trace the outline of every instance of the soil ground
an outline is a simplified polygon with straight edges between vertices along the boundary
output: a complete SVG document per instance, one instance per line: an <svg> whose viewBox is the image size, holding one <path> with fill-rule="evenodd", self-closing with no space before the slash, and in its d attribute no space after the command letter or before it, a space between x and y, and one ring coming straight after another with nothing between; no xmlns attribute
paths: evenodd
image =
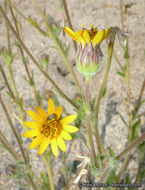
<svg viewBox="0 0 145 190"><path fill-rule="evenodd" d="M107 85L107 93L101 104L101 107L99 115L99 128L102 140L106 145L106 147L112 147L117 155L126 145L127 129L123 124L119 116L120 112L127 121L128 119L126 109L126 87L124 79L115 72L119 68L117 62L113 59ZM135 103L138 97L145 75L145 59L144 55L145 45L145 17L144 13L145 7L145 0L127 0L123 2L128 8L129 42L130 64L130 72L131 94L132 103ZM53 44L49 38L44 37L28 23L19 17L21 22L23 34L23 39L26 45L35 56L38 57L45 53L50 56L50 63L48 72L53 79L69 97L73 97L77 92L74 82L62 58L57 50L51 47ZM119 1L113 0L83 0L79 1L75 0L68 0L68 7L75 31L82 28L82 24L85 24L86 28L93 24L96 26L116 26L121 28L120 9ZM20 93L20 96L24 98L24 102L27 106L31 101L35 106L34 98L32 90L24 79L26 75L20 56L18 49L14 45L14 37L12 43L13 51L15 54L15 60L13 64L13 70L15 77L17 87ZM5 168L10 164L14 163L14 161L8 153L0 149L0 190L22 190L22 188L18 188L18 182L6 175ZM63 14L60 8L59 0L38 0L41 9L45 11L49 18L53 17L55 22L60 24L63 28ZM101 85L105 70L107 61L107 48L105 40L102 45L103 59L103 68L93 79L91 86L90 95L93 97L97 95ZM27 0L14 0L17 8L25 15L37 19L43 29L46 29L40 17L37 13L31 2ZM55 90L49 82L44 79L44 77L30 60L30 68L34 70L34 76L37 86L37 90L39 90L41 95L44 95L44 90ZM16 151L19 151L17 144L7 123L7 122L4 114L0 106L0 127L9 142L15 147ZM53 160L52 164L54 175L57 176L55 183L58 190L63 189L63 179L60 172L61 164L60 157L58 162L57 158ZM30 152L31 163L35 171L40 171L44 169L44 166L37 154L37 150L35 149ZM79 143L76 139L72 142L67 144L67 149L71 148L72 152L76 154L81 154L83 155L86 150L84 144ZM7 47L6 32L3 18L0 21L0 48ZM14 110L17 108L9 101L9 97L5 94L6 88L1 75L0 76L0 87L2 91L3 98L7 106ZM136 160L136 152L134 158L129 164L129 168L128 172L134 181L137 169ZM123 52L116 38L115 47L115 52L122 65L124 65ZM59 98L60 103L65 106L69 114L76 113L69 104L61 98ZM82 88L84 85L84 79L78 71L76 66L72 66ZM72 41L69 55L72 65L75 63L75 53ZM21 134L25 131L19 124L13 117L12 119ZM145 117L142 117L141 128L141 132L145 132ZM28 139L24 139L24 146L27 150L30 143ZM68 160L72 161L76 160L75 156L71 153ZM0 61L4 69L8 73L7 68L2 59ZM42 104L47 109L47 100ZM4 1L0 0L1 5L4 6ZM7 12L10 19L11 19L10 11ZM145 189L145 183L140 189ZM63 73L69 73L64 77ZM71 41L70 40L67 36L67 41ZM145 99L145 92L143 96Z"/></svg>

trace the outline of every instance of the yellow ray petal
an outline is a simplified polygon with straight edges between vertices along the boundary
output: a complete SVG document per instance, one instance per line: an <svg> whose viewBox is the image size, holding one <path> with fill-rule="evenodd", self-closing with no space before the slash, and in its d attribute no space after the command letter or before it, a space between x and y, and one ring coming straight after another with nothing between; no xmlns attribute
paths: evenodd
<svg viewBox="0 0 145 190"><path fill-rule="evenodd" d="M73 121L76 119L76 115L70 115L66 117L60 120L60 121L62 125L71 123Z"/></svg>
<svg viewBox="0 0 145 190"><path fill-rule="evenodd" d="M40 155L46 150L48 146L50 141L49 142L49 138L45 137L44 137L40 140L42 140L40 146L39 147L38 154Z"/></svg>
<svg viewBox="0 0 145 190"><path fill-rule="evenodd" d="M84 46L86 42L82 35L78 32L74 32L77 39L77 43L78 42L80 43Z"/></svg>
<svg viewBox="0 0 145 190"><path fill-rule="evenodd" d="M38 113L35 112L31 110L28 110L27 112L30 117L34 120L38 122L42 122L43 120Z"/></svg>
<svg viewBox="0 0 145 190"><path fill-rule="evenodd" d="M25 124L23 125L29 128L38 128L42 125L40 123L33 121L26 121L22 123Z"/></svg>
<svg viewBox="0 0 145 190"><path fill-rule="evenodd" d="M66 146L64 140L62 138L58 137L57 139L57 143L60 149L64 152L66 152Z"/></svg>
<svg viewBox="0 0 145 190"><path fill-rule="evenodd" d="M89 44L91 39L90 40L90 36L87 30L84 30L83 35L83 37L88 44Z"/></svg>
<svg viewBox="0 0 145 190"><path fill-rule="evenodd" d="M24 132L22 136L25 137L34 137L38 135L38 131L35 129L27 131L25 133Z"/></svg>
<svg viewBox="0 0 145 190"><path fill-rule="evenodd" d="M57 114L57 119L59 119L62 113L62 108L63 110L62 106L58 106L55 111L56 116Z"/></svg>
<svg viewBox="0 0 145 190"><path fill-rule="evenodd" d="M29 147L29 149L33 149L37 147L41 142L41 138L37 136L38 137L34 138Z"/></svg>
<svg viewBox="0 0 145 190"><path fill-rule="evenodd" d="M68 132L71 133L77 132L78 130L78 128L74 126L70 125L63 125L63 129Z"/></svg>
<svg viewBox="0 0 145 190"><path fill-rule="evenodd" d="M95 36L93 40L93 46L96 46L94 45L99 44L103 41L105 33L102 29L101 31L98 32Z"/></svg>
<svg viewBox="0 0 145 190"><path fill-rule="evenodd" d="M63 130L62 131L60 137L63 138L67 140L71 140L72 139L71 135L67 132Z"/></svg>
<svg viewBox="0 0 145 190"><path fill-rule="evenodd" d="M78 42L79 42L77 38L76 37L75 32L70 29L70 28L66 26L64 29L64 30L68 35L70 37L74 40Z"/></svg>
<svg viewBox="0 0 145 190"><path fill-rule="evenodd" d="M48 103L48 116L55 113L55 108L54 103L52 99L53 98L49 98Z"/></svg>
<svg viewBox="0 0 145 190"><path fill-rule="evenodd" d="M58 149L56 139L52 139L51 142L51 146L53 154L57 157L58 155Z"/></svg>
<svg viewBox="0 0 145 190"><path fill-rule="evenodd" d="M105 33L104 38L110 37L109 36L110 32L112 28L112 27L105 29Z"/></svg>
<svg viewBox="0 0 145 190"><path fill-rule="evenodd" d="M37 107L35 108L38 114L45 120L48 116L44 109L40 107Z"/></svg>

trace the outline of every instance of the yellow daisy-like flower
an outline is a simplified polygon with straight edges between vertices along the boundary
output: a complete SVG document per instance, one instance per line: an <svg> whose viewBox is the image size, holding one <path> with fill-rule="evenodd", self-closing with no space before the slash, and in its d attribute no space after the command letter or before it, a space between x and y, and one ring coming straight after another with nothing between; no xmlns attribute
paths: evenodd
<svg viewBox="0 0 145 190"><path fill-rule="evenodd" d="M79 32L75 32L73 31L68 27L66 26L64 29L64 30L69 36L70 37L74 40L80 44L84 47L86 43L87 44L89 45L91 43L93 46L94 47L99 44L101 44L102 41L108 37L112 27L108 28L107 28L104 30L102 30L98 31L97 27L91 26L91 29L90 30L86 29L85 28L83 24L83 29L78 31Z"/></svg>
<svg viewBox="0 0 145 190"><path fill-rule="evenodd" d="M64 30L68 35L70 37L74 40L79 43L79 48L77 56L77 65L78 69L85 77L89 79L91 77L99 71L102 65L102 54L101 50L100 45L105 38L109 37L111 30L112 27L102 30L98 31L97 27L91 26L91 29L86 29L83 24L83 29L76 32L72 31L71 29L66 26L64 29Z"/></svg>
<svg viewBox="0 0 145 190"><path fill-rule="evenodd" d="M28 115L35 121L26 121L24 122L24 126L25 126L33 129L28 131L23 134L23 137L30 137L28 138L34 137L33 141L31 143L29 148L32 149L37 148L35 147L39 146L38 155L42 154L47 148L50 142L53 154L57 157L58 155L58 147L64 152L66 151L66 147L65 143L63 139L67 140L71 140L72 138L70 134L68 133L73 133L79 130L78 129L78 128L69 124L75 120L76 119L76 115L70 115L64 118L60 119L62 112L62 106L58 106L55 110L54 101L50 98L49 98L48 105L48 113L44 112L46 111L40 107L36 107L36 112L29 110L27 111Z"/></svg>

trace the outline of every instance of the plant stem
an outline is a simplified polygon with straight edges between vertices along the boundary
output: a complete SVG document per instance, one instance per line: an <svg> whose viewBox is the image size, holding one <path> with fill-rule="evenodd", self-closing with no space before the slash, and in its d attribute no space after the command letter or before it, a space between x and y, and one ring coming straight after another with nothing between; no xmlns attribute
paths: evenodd
<svg viewBox="0 0 145 190"><path fill-rule="evenodd" d="M66 63L69 70L73 78L78 89L81 93L82 94L83 94L80 86L78 82L75 74L71 66L66 54L65 53L64 49L62 47L57 38L54 34L48 22L46 17L42 12L34 0L31 0L33 4L39 13L42 17L44 21L49 32L49 35L51 39L52 39L55 44L57 48L60 52L65 62Z"/></svg>
<svg viewBox="0 0 145 190"><path fill-rule="evenodd" d="M128 48L128 40L126 46L124 49L125 56L126 62L126 76L125 74L126 78L126 89L127 93L128 105L128 109L129 125L129 135L128 133L129 144L132 140L132 112L131 107L130 92L130 75L129 71L130 67L129 55Z"/></svg>
<svg viewBox="0 0 145 190"><path fill-rule="evenodd" d="M11 145L10 143L9 145L9 143L1 131L0 132L0 138L2 139L0 139L2 142L7 148L7 149L9 152L16 160L20 160L21 159L19 155L18 154Z"/></svg>
<svg viewBox="0 0 145 190"><path fill-rule="evenodd" d="M134 184L135 183L137 183L139 179L142 167L143 163L144 154L142 154L140 158L139 164L138 167L137 174L135 180Z"/></svg>
<svg viewBox="0 0 145 190"><path fill-rule="evenodd" d="M10 77L14 92L15 96L15 99L19 109L22 120L24 117L23 108L21 103L20 102L19 94L17 90L14 78L11 66L9 63L9 65L7 64L8 65L8 69L9 71Z"/></svg>
<svg viewBox="0 0 145 190"><path fill-rule="evenodd" d="M93 139L91 126L90 117L90 112L89 114L87 109L86 116L87 124L88 134L90 145L93 158L96 168L98 168L97 158L96 156L94 144ZM89 100L88 96L89 92L89 88L90 80L87 80L86 78L85 93L85 100L86 102L88 110L89 108Z"/></svg>
<svg viewBox="0 0 145 190"><path fill-rule="evenodd" d="M120 12L121 18L122 30L124 30L124 25L123 12L123 0L120 0Z"/></svg>
<svg viewBox="0 0 145 190"><path fill-rule="evenodd" d="M112 40L110 40L108 47L108 63L106 69L106 70L103 81L101 88L99 92L99 94L97 100L95 112L94 121L94 130L97 144L98 148L98 150L100 153L101 154L105 154L105 151L103 146L101 142L100 135L99 137L98 122L98 118L100 106L101 101L103 93L104 89L105 90L107 82L108 76L110 69L112 58L114 43L115 37L115 33L112 38Z"/></svg>
<svg viewBox="0 0 145 190"><path fill-rule="evenodd" d="M15 99L15 97L11 88L8 82L7 78L3 69L0 63L0 68L3 78L8 89L10 94L13 99L14 101Z"/></svg>
<svg viewBox="0 0 145 190"><path fill-rule="evenodd" d="M47 156L41 155L42 158L46 166L48 174L49 179L50 187L51 190L55 190L55 186L54 186L52 174L50 166L50 160L47 160L49 159L45 157Z"/></svg>
<svg viewBox="0 0 145 190"><path fill-rule="evenodd" d="M69 12L67 6L66 0L62 0L63 5L67 19L68 24L71 30L72 29L73 31L73 28L70 17ZM73 40L75 51L77 51L77 45L75 41Z"/></svg>
<svg viewBox="0 0 145 190"><path fill-rule="evenodd" d="M116 51L113 51L113 55L120 68L123 73L125 73L125 72L122 66L121 65L121 64L115 52Z"/></svg>
<svg viewBox="0 0 145 190"><path fill-rule="evenodd" d="M142 134L144 135L140 135L142 136L138 138L126 148L119 154L116 156L116 159L119 160L120 159L125 155L136 146L141 143L141 142L145 140L145 133Z"/></svg>
<svg viewBox="0 0 145 190"><path fill-rule="evenodd" d="M10 117L8 113L4 103L2 99L1 94L0 93L0 102L7 118L9 124L15 137L20 148L21 153L24 161L25 163L26 165L27 163L27 162L23 148L19 138L14 127ZM34 190L37 190L37 188L34 182L33 181L33 180L30 174L27 174L29 180Z"/></svg>
<svg viewBox="0 0 145 190"><path fill-rule="evenodd" d="M22 47L21 46L19 47L22 58L22 61L24 65L25 69L29 79L29 81L33 80L32 76L32 74L30 74L27 64L26 59L24 55L24 53ZM17 23L17 19L14 14L13 9L10 5L10 10L13 18L17 33L19 36L20 38L20 30ZM34 93L37 104L39 107L40 103L39 98L37 93L36 88L34 81L33 81L33 85L32 86Z"/></svg>
<svg viewBox="0 0 145 190"><path fill-rule="evenodd" d="M8 49L10 52L11 48L10 37L9 30L8 26L6 25L7 39L8 45ZM5 7L5 11L7 15L7 2L5 1L4 5Z"/></svg>
<svg viewBox="0 0 145 190"><path fill-rule="evenodd" d="M134 113L135 112L134 114L136 115L137 112L139 108L139 107L142 97L145 87L145 79L144 79L141 90L139 96L139 97L136 104L135 109Z"/></svg>
<svg viewBox="0 0 145 190"><path fill-rule="evenodd" d="M37 67L43 74L52 84L56 89L60 95L68 101L71 105L77 109L79 109L79 107L68 98L57 85L49 76L40 66L36 60L27 48L21 39L18 35L17 33L11 24L9 20L6 15L1 6L0 5L0 10L5 20L9 26L11 30L21 45L26 53L27 53L30 58Z"/></svg>

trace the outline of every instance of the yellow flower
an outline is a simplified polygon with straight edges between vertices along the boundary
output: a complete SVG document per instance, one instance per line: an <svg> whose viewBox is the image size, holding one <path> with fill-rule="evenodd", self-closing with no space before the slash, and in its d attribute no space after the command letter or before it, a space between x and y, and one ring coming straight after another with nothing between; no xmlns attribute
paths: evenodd
<svg viewBox="0 0 145 190"><path fill-rule="evenodd" d="M33 111L29 110L27 111L28 115L35 121L26 121L24 122L24 126L25 126L33 129L28 131L23 134L23 137L30 137L28 138L34 137L33 141L31 143L29 148L32 149L37 148L35 147L39 146L38 155L42 154L47 148L50 142L53 154L57 157L58 155L58 146L62 151L66 152L66 147L65 143L63 139L67 140L71 140L72 138L70 134L68 133L73 133L79 130L78 129L78 128L68 124L72 122L76 119L76 115L70 115L66 117L61 119L62 110L62 106L58 106L55 110L54 101L50 98L49 97L48 105L48 115L45 111L45 110L40 107L36 107L36 109L37 113Z"/></svg>
<svg viewBox="0 0 145 190"><path fill-rule="evenodd" d="M64 30L68 35L70 37L74 40L79 43L79 48L77 56L77 66L79 71L84 75L85 75L86 79L88 79L98 72L100 69L102 65L102 54L101 50L100 45L105 38L109 37L112 27L102 30L98 31L97 27L91 26L91 28L90 30L86 29L83 25L83 29L76 32L72 31L71 29L66 26L64 29Z"/></svg>
<svg viewBox="0 0 145 190"><path fill-rule="evenodd" d="M89 45L91 43L93 46L94 47L99 44L101 44L102 41L108 37L112 27L108 28L104 29L106 30L102 30L98 31L97 28L98 27L91 26L91 29L89 30L84 28L84 24L83 27L83 29L78 31L79 32L75 32L73 31L68 27L66 26L64 29L64 30L69 36L70 37L74 40L76 41L84 47L86 43L87 44Z"/></svg>

